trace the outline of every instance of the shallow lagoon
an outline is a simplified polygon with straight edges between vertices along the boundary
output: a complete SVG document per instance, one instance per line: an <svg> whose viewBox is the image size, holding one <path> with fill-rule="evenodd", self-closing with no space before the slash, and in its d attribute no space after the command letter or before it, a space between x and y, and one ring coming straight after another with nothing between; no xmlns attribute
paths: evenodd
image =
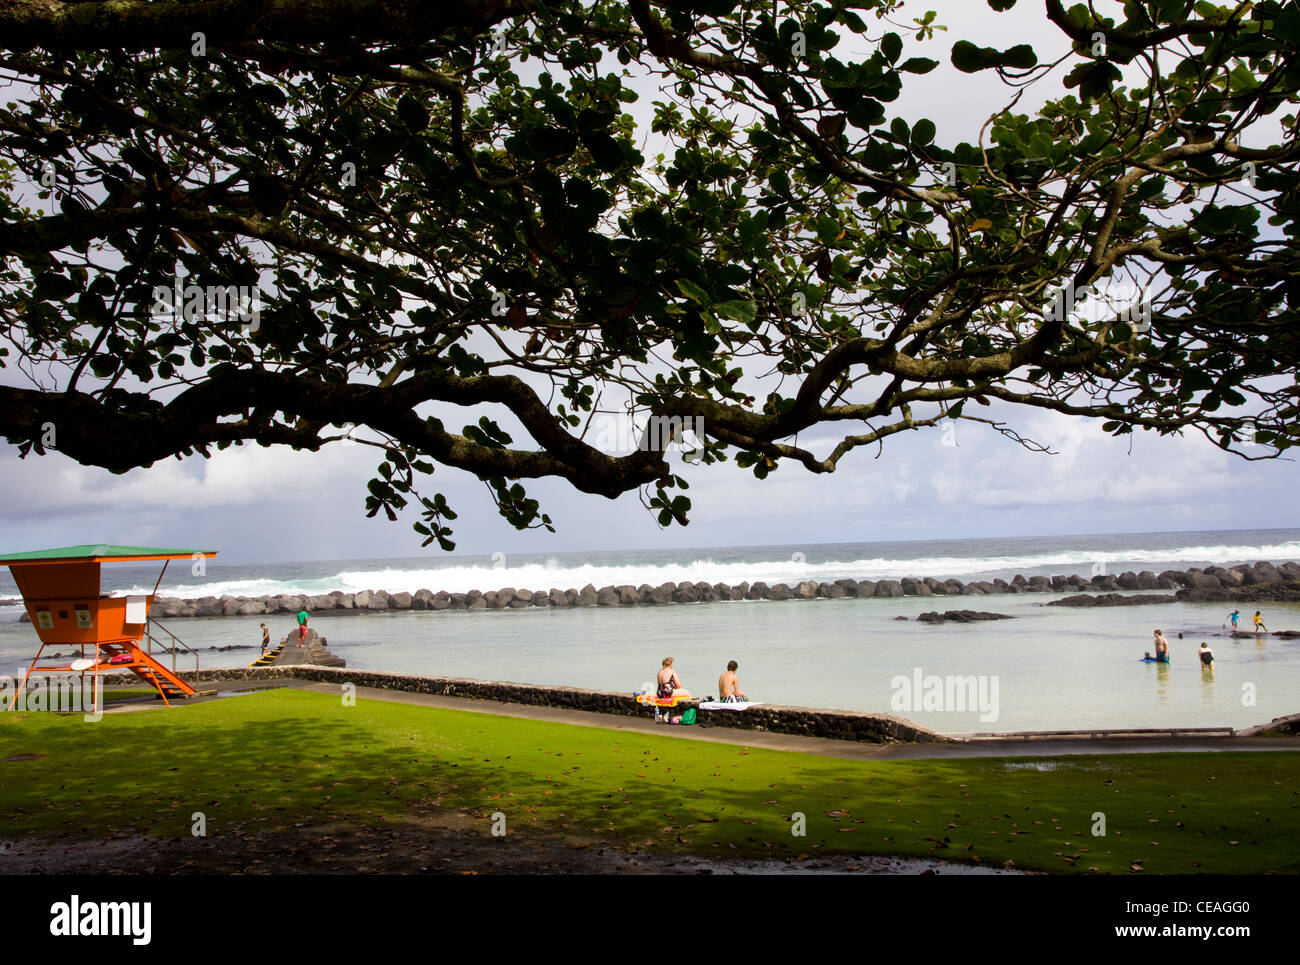
<svg viewBox="0 0 1300 965"><path fill-rule="evenodd" d="M1043 606L1056 595L1019 594L976 597L762 601L626 608L534 609L476 612L396 612L350 616L319 615L312 623L349 667L631 691L653 679L663 657L672 655L683 684L697 696L715 694L717 677L729 659L739 660L741 685L752 697L773 703L895 713L946 733L1132 727L1249 726L1300 711L1300 640L1230 639L1223 625L1229 604L1177 604L1080 609ZM896 677L913 680L919 669L923 676L984 677L986 695L997 694L996 719L982 721L978 710L894 709ZM258 624L266 620L278 640L292 629L291 616L165 620L166 625L195 649L259 641ZM36 648L32 626L17 623L17 607L0 612L0 673L20 673ZM914 621L919 612L964 607L1010 614L1013 620L933 626ZM1269 604L1263 611L1271 629L1300 629L1300 604ZM1140 663L1157 626L1172 640L1171 665ZM257 654L254 649L219 653L203 650L202 667L246 666ZM1204 674L1194 652L1205 639L1217 656L1213 675Z"/></svg>

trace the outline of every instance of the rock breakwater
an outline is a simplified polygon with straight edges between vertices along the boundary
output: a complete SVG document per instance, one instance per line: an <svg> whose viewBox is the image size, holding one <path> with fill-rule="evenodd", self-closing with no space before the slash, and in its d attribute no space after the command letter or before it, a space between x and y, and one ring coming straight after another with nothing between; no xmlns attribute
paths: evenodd
<svg viewBox="0 0 1300 965"><path fill-rule="evenodd" d="M319 595L209 596L193 599L157 596L150 614L157 618L244 616L295 614L301 610L340 616L400 611L485 610L536 608L654 606L728 601L977 596L1029 593L1116 594L1120 591L1176 590L1176 600L1261 602L1300 599L1300 563L1258 563L1227 568L1126 572L1115 575L1032 577L970 581L909 577L893 580L838 579L832 582L805 581L794 584L688 582L594 587L537 589L509 587L485 591L451 592L420 589L413 593L363 590L355 593L339 591ZM1116 599L1145 603L1167 602L1168 598L1153 596Z"/></svg>

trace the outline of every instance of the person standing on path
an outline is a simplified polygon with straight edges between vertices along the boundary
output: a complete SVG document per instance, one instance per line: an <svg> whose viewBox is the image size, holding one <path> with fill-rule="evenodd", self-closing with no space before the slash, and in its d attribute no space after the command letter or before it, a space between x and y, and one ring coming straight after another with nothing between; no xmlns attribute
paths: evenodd
<svg viewBox="0 0 1300 965"><path fill-rule="evenodd" d="M299 626L299 635L300 645L305 646L307 641L308 633L308 622L309 614L305 608L298 612L297 619Z"/></svg>

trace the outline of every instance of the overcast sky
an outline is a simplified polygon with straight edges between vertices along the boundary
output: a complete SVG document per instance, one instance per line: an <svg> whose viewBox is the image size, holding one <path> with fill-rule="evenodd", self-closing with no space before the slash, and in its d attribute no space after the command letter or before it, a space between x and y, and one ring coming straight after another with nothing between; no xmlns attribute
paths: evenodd
<svg viewBox="0 0 1300 965"><path fill-rule="evenodd" d="M699 468L678 462L694 503L689 527L661 530L633 492L613 501L576 492L563 481L528 481L529 492L551 516L559 532L517 532L497 516L483 483L455 470L439 468L425 492L443 491L460 517L454 524L459 553L530 552L1124 532L1290 527L1297 525L1294 496L1300 477L1295 461L1248 462L1221 452L1198 435L1165 439L1144 432L1118 441L1101 433L1100 422L1036 412L1026 416L995 407L979 413L1007 415L1019 431L1060 451L1054 456L1030 453L981 425L959 424L954 432L925 431L887 439L883 452L861 448L843 459L836 474L815 476L790 463L762 482L732 464ZM13 551L80 543L198 546L217 549L223 562L425 555L407 517L396 523L364 517L365 483L379 459L371 448L334 446L318 454L251 446L182 461L171 460L120 476L76 464L59 454L18 460L15 449L0 442L0 550ZM980 1L912 3L907 19L933 6L950 29L925 49L906 50L944 61L945 67L907 82L900 112L911 121L926 115L937 122L941 144L976 138L980 122L1007 103L1009 95L992 74L959 75L946 66L947 51L957 38L1000 48L1029 41L1047 61L1065 50L1061 36L1042 19L1042 3L1022 3L1010 14L995 15ZM801 445L823 454L836 442L830 434L799 439ZM1017 109L1030 109L1056 89L1028 93ZM25 383L9 368L0 374L9 385Z"/></svg>

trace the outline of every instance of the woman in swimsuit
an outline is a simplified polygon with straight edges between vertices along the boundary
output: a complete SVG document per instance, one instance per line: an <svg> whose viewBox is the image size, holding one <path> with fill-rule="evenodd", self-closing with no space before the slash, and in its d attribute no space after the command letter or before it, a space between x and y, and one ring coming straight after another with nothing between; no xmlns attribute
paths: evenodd
<svg viewBox="0 0 1300 965"><path fill-rule="evenodd" d="M674 696L688 698L692 695L682 687L673 667L673 657L668 657L663 659L661 669L658 673L658 683L657 696L663 700Z"/></svg>

